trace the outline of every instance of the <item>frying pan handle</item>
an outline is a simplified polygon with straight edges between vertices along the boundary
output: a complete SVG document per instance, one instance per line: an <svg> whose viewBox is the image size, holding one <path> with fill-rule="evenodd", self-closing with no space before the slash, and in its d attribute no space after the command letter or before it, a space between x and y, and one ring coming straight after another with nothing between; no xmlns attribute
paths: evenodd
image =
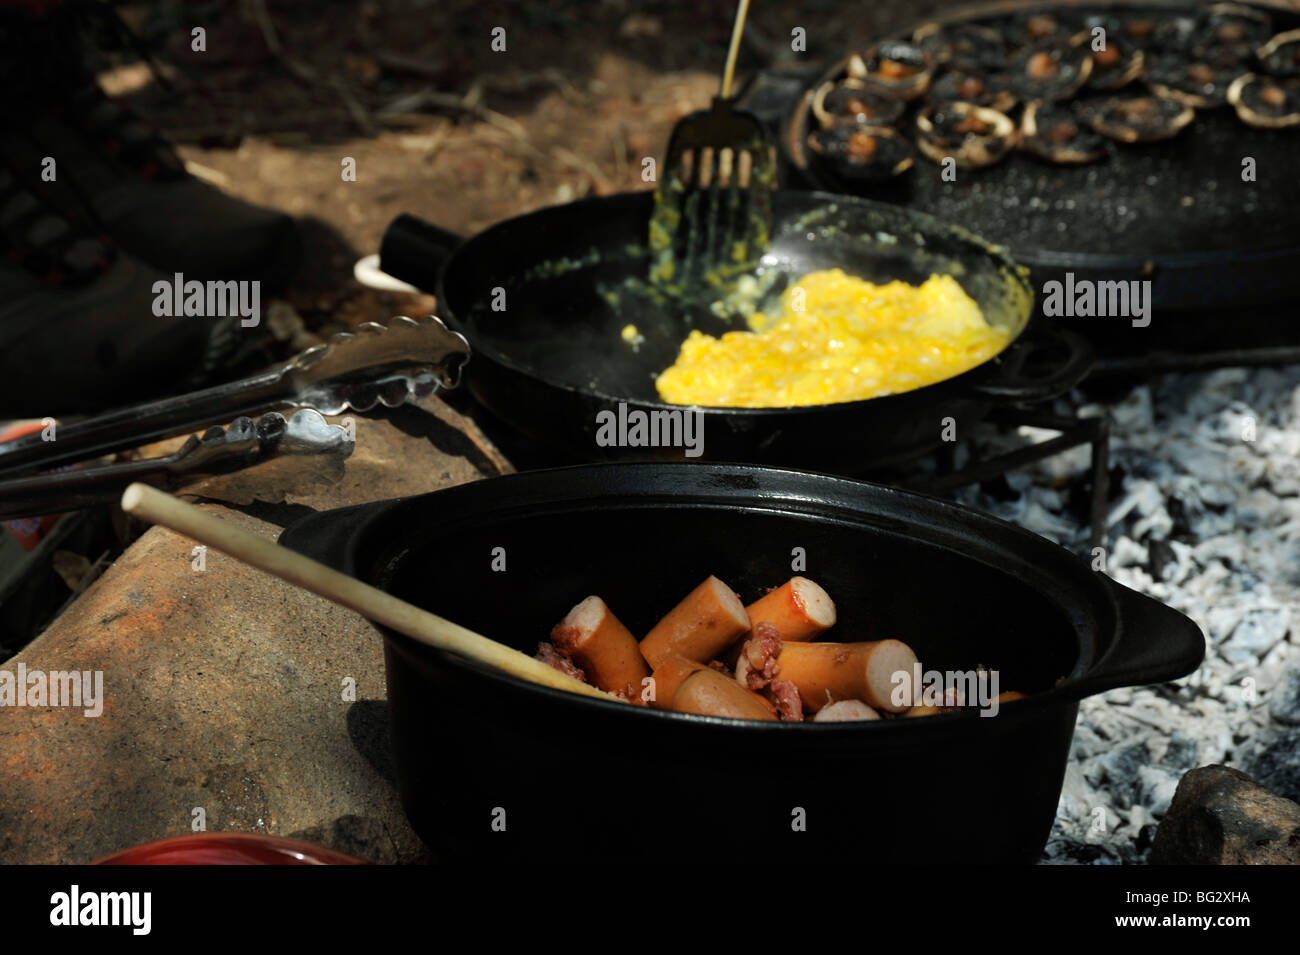
<svg viewBox="0 0 1300 955"><path fill-rule="evenodd" d="M1106 578L1118 609L1115 640L1088 673L1070 688L1080 697L1118 687L1159 683L1186 676L1199 666L1205 655L1205 639L1200 627L1183 613Z"/></svg>
<svg viewBox="0 0 1300 955"><path fill-rule="evenodd" d="M387 228L382 238L380 250L380 267L384 272L430 293L436 292L441 269L464 240L461 236L409 214L400 214Z"/></svg>
<svg viewBox="0 0 1300 955"><path fill-rule="evenodd" d="M1038 327L1008 348L1000 360L999 371L988 380L973 384L970 389L974 396L1001 403L1037 402L1049 400L1067 392L1079 383L1091 369L1095 356L1091 345L1079 335L1042 322Z"/></svg>

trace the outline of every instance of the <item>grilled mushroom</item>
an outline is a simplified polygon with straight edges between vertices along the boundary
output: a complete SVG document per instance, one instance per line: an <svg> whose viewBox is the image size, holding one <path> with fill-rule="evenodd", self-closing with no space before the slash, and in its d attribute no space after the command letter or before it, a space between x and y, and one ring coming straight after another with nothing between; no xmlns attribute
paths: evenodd
<svg viewBox="0 0 1300 955"><path fill-rule="evenodd" d="M929 86L933 70L933 58L916 45L900 41L885 41L861 56L855 54L849 58L848 71L851 78L863 81L903 100L912 100L922 95Z"/></svg>
<svg viewBox="0 0 1300 955"><path fill-rule="evenodd" d="M1165 140L1173 137L1191 122L1195 115L1193 108L1175 99L1159 96L1115 97L1084 107L1084 113L1091 127L1101 134L1124 143L1144 143Z"/></svg>
<svg viewBox="0 0 1300 955"><path fill-rule="evenodd" d="M1050 44L1023 49L1013 58L1008 77L1008 84L1022 102L1037 101L1053 102L1067 99L1080 89L1090 76L1094 64L1087 46Z"/></svg>
<svg viewBox="0 0 1300 955"><path fill-rule="evenodd" d="M1272 32L1271 20L1266 13L1249 7L1230 3L1218 3L1208 8L1196 32L1193 42L1193 51L1200 58L1225 64L1232 60L1245 63L1256 48L1266 41Z"/></svg>
<svg viewBox="0 0 1300 955"><path fill-rule="evenodd" d="M1066 44L1077 26L1068 22L1057 15L1045 12L1035 12L1014 16L1003 29L1010 42L1017 45L1030 45L1051 42Z"/></svg>
<svg viewBox="0 0 1300 955"><path fill-rule="evenodd" d="M912 40L915 45L933 58L935 64L972 72L1001 71L1007 66L1008 58L1004 38L1000 32L987 26L971 23L956 23L943 25L931 22L918 27L913 33Z"/></svg>
<svg viewBox="0 0 1300 955"><path fill-rule="evenodd" d="M1267 73L1276 76L1300 76L1300 28L1277 34L1261 47L1256 54L1259 61Z"/></svg>
<svg viewBox="0 0 1300 955"><path fill-rule="evenodd" d="M840 120L828 129L814 131L808 138L808 145L811 151L826 160L844 179L867 182L878 182L900 175L914 165L914 152L910 142L896 131L888 127L862 125L853 120Z"/></svg>
<svg viewBox="0 0 1300 955"><path fill-rule="evenodd" d="M887 125L895 121L905 109L905 102L877 89L870 88L863 80L845 79L838 82L825 83L816 91L811 106L812 110L818 121L825 129L844 119L850 119L860 124L873 125Z"/></svg>
<svg viewBox="0 0 1300 955"><path fill-rule="evenodd" d="M1229 88L1227 96L1242 121L1252 126L1268 128L1282 128L1300 125L1300 77L1260 77L1253 73L1247 73L1234 81Z"/></svg>
<svg viewBox="0 0 1300 955"><path fill-rule="evenodd" d="M1019 147L1049 161L1064 164L1080 164L1093 162L1105 158L1107 154L1106 142L1099 135L1083 125L1073 110L1066 106L1036 103L1031 103L1026 106L1022 119Z"/></svg>
<svg viewBox="0 0 1300 955"><path fill-rule="evenodd" d="M1162 23L1146 15L1136 15L1124 18L1121 22L1120 31L1124 39L1140 46L1152 44L1157 38L1167 22ZM1189 33L1194 24L1189 20Z"/></svg>
<svg viewBox="0 0 1300 955"><path fill-rule="evenodd" d="M1145 58L1143 51L1133 44L1108 34L1103 48L1097 51L1089 46L1092 63L1092 68L1086 84L1089 88L1106 91L1114 91L1126 85L1142 74Z"/></svg>
<svg viewBox="0 0 1300 955"><path fill-rule="evenodd" d="M1241 71L1240 64L1218 65L1200 60L1188 61L1182 54L1162 54L1151 59L1147 71L1148 83L1154 93L1196 108L1208 108L1223 105L1226 101L1227 88Z"/></svg>
<svg viewBox="0 0 1300 955"><path fill-rule="evenodd" d="M991 165L1004 157L1016 143L1016 126L1003 112L969 103L954 102L929 106L917 115L918 146L925 155L937 162L953 157L959 166L978 167Z"/></svg>
<svg viewBox="0 0 1300 955"><path fill-rule="evenodd" d="M951 70L939 76L933 83L927 95L929 101L936 104L958 101L967 102L1005 112L1011 110L1016 104L1016 95L1008 86L1006 79L998 73L986 76L979 73L956 70Z"/></svg>
<svg viewBox="0 0 1300 955"><path fill-rule="evenodd" d="M1147 18L1125 21L1131 38L1147 46L1154 46L1165 51L1189 51L1195 44L1200 24L1194 16L1186 15L1175 15L1156 21ZM1133 29L1149 30L1145 38L1132 34ZM1145 25L1139 28L1134 26L1134 22Z"/></svg>

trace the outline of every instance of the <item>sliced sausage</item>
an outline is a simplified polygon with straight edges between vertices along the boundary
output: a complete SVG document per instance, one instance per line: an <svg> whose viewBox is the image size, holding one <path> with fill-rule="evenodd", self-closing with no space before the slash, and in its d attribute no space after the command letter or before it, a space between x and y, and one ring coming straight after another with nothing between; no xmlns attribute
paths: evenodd
<svg viewBox="0 0 1300 955"><path fill-rule="evenodd" d="M812 720L816 722L844 722L881 720L880 715L863 701L856 700L841 700L823 707L818 711Z"/></svg>
<svg viewBox="0 0 1300 955"><path fill-rule="evenodd" d="M745 719L771 721L777 718L772 707L763 697L741 686L738 682L710 668L703 668L688 676L680 685L672 699L671 709L681 712Z"/></svg>
<svg viewBox="0 0 1300 955"><path fill-rule="evenodd" d="M745 608L752 627L764 622L774 625L782 641L808 641L836 624L836 607L824 589L808 578L796 576Z"/></svg>
<svg viewBox="0 0 1300 955"><path fill-rule="evenodd" d="M858 643L800 642L784 642L778 659L781 679L792 681L799 689L805 709L815 711L838 700L859 699L879 711L900 712L908 707L894 704L891 699L894 674L903 671L910 675L918 661L914 652L900 640L888 639L879 641Z"/></svg>
<svg viewBox="0 0 1300 955"><path fill-rule="evenodd" d="M551 639L560 650L568 655L586 673L588 681L605 691L623 695L632 700L638 700L642 678L650 675L650 671L641 655L637 640L618 619L599 596L590 596L575 606L552 630Z"/></svg>
<svg viewBox="0 0 1300 955"><path fill-rule="evenodd" d="M651 666L657 668L667 655L675 653L695 662L705 662L719 657L744 633L750 629L750 621L740 600L730 588L715 576L710 576L690 593L653 628L640 643L641 654Z"/></svg>

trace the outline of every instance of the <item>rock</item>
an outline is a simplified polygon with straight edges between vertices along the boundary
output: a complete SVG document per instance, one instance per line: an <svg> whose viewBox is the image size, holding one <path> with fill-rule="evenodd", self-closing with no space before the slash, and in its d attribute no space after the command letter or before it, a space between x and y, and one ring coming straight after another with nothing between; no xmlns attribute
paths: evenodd
<svg viewBox="0 0 1300 955"><path fill-rule="evenodd" d="M1150 858L1151 864L1300 864L1300 805L1274 794L1243 773L1220 764L1189 771L1180 782L1169 810L1160 824L1154 838Z"/></svg>
<svg viewBox="0 0 1300 955"><path fill-rule="evenodd" d="M1284 675L1270 702L1269 713L1275 721L1289 726L1300 726L1300 666Z"/></svg>
<svg viewBox="0 0 1300 955"><path fill-rule="evenodd" d="M93 718L69 707L6 708L0 716L0 862L29 864L86 863L132 846L192 831L195 809L202 809L208 831L290 834L377 862L421 862L429 855L404 816L394 781L389 748L382 639L365 619L211 550L201 573L193 564L192 541L155 526L133 543L110 568L3 669L101 671L103 712ZM200 506L242 529L274 541L284 521L305 511L419 493L502 471L500 454L452 409L433 396L373 418L356 414L357 448L339 484L289 496L289 504L254 508L262 517L208 503ZM350 680L353 700L342 695Z"/></svg>
<svg viewBox="0 0 1300 955"><path fill-rule="evenodd" d="M1231 634L1229 646L1225 647L1225 657L1230 663L1235 663L1248 656L1261 657L1285 638L1290 626L1289 613L1287 607L1266 607L1249 610Z"/></svg>
<svg viewBox="0 0 1300 955"><path fill-rule="evenodd" d="M291 833L290 837L318 845L379 864L395 864L402 861L413 861L403 858L386 824L381 819L356 815L343 815L330 822Z"/></svg>
<svg viewBox="0 0 1300 955"><path fill-rule="evenodd" d="M1290 730L1268 741L1258 753L1245 766L1261 784L1288 799L1300 799L1300 730Z"/></svg>

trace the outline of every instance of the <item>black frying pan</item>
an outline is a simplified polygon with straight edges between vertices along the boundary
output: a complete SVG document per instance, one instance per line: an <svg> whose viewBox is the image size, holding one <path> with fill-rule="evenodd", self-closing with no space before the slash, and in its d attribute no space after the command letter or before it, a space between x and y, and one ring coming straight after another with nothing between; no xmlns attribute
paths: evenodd
<svg viewBox="0 0 1300 955"><path fill-rule="evenodd" d="M603 448L596 444L597 414L625 402L632 411L668 410L655 392L653 377L673 362L690 326L716 332L725 327L705 309L680 303L612 306L601 293L647 272L645 241L653 194L644 192L578 201L503 222L466 241L406 215L390 225L380 252L383 270L438 294L441 317L468 338L475 353L466 375L473 394L496 415L535 436L563 443L588 458L619 456L682 458L682 449ZM927 451L940 442L946 416L965 429L996 404L1046 400L1069 389L1085 375L1092 356L1082 341L1031 321L1032 295L1022 271L1002 252L967 232L918 213L851 197L780 191L775 195L773 241L764 263L792 280L815 269L837 267L866 280L922 282L933 273L954 274L991 323L1010 330L1017 338L1000 356L954 378L910 392L863 401L811 407L766 409L704 408L704 458L856 471L891 464ZM646 337L638 351L630 349L619 333L630 322ZM504 291L505 310L493 310L493 302L496 288Z"/></svg>

